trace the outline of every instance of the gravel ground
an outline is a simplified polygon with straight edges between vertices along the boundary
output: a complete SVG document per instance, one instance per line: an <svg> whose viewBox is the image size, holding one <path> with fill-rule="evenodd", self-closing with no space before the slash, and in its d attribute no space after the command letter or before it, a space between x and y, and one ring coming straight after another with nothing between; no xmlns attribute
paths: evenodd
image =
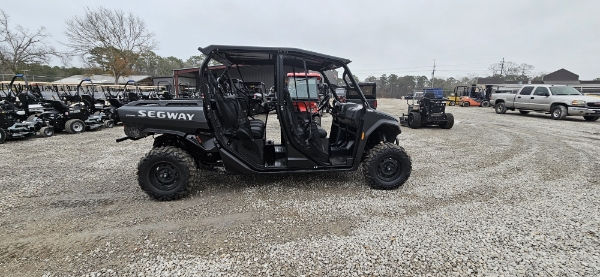
<svg viewBox="0 0 600 277"><path fill-rule="evenodd" d="M399 140L413 159L413 172L407 183L396 191L377 191L367 187L361 172L270 176L229 176L202 171L202 181L187 198L172 202L154 202L138 188L135 174L137 161L151 148L152 139L115 143L113 139L123 136L122 127L75 135L59 134L54 137L5 142L0 149L0 276L273 276L388 276L411 275L452 276L478 275L487 276L600 276L600 122L585 122L580 116L557 122L542 114L524 115L513 112L498 116L491 108L447 107L457 120L453 129L426 128L415 130L404 128ZM379 108L398 116L407 109L405 102L398 100L379 100ZM268 131L277 131L271 123Z"/></svg>

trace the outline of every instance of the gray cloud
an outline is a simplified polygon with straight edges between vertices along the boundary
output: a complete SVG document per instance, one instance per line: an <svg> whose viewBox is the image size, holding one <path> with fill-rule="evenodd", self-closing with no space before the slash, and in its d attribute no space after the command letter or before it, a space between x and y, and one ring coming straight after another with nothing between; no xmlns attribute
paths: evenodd
<svg viewBox="0 0 600 277"><path fill-rule="evenodd" d="M600 5L599 1L550 1L546 0L524 1L372 1L176 1L86 1L56 0L52 1L32 0L25 5L14 2L1 8L11 16L11 22L33 29L44 25L53 36L53 44L60 48L59 42L64 40L64 21L75 15L82 14L84 5L106 7L130 11L143 18L160 43L157 53L162 56L175 56L183 59L198 54L197 47L213 44L255 45L296 47L352 59L351 69L361 78L386 74L430 76L433 59L438 64L436 76L464 76L468 73L487 74L487 66L504 58L509 61L534 65L536 72L543 71L550 72L564 67L580 75L581 80L600 77L600 55L596 54L600 46L600 19L597 15Z"/></svg>

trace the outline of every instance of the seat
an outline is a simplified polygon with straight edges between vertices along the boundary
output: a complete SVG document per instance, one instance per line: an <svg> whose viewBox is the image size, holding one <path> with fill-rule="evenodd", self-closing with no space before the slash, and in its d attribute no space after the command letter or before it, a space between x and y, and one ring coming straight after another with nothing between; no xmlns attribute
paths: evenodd
<svg viewBox="0 0 600 277"><path fill-rule="evenodd" d="M139 98L137 94L133 92L129 92L128 95L128 100L131 102L140 100L139 99Z"/></svg>
<svg viewBox="0 0 600 277"><path fill-rule="evenodd" d="M57 100L52 100L51 103L53 108L59 111L63 112L68 111L68 107L61 101Z"/></svg>
<svg viewBox="0 0 600 277"><path fill-rule="evenodd" d="M327 136L327 131L320 126L318 124L317 127L319 134L320 138L326 138Z"/></svg>
<svg viewBox="0 0 600 277"><path fill-rule="evenodd" d="M97 110L96 109L96 107L94 103L94 100L91 95L84 94L80 96L82 100L88 108L89 109L93 111Z"/></svg>
<svg viewBox="0 0 600 277"><path fill-rule="evenodd" d="M249 122L252 135L253 138L256 139L262 139L264 134L265 128L265 124L262 120L256 119L250 119Z"/></svg>

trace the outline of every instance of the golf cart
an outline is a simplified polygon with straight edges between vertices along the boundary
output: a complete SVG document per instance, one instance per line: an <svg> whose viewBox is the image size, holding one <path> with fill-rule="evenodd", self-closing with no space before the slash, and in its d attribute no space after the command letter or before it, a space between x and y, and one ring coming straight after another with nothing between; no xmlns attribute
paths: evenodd
<svg viewBox="0 0 600 277"><path fill-rule="evenodd" d="M214 170L231 174L276 174L343 171L355 171L362 165L366 180L374 189L396 189L406 182L411 173L412 166L410 157L399 144L398 136L401 132L398 120L394 116L371 108L347 65L350 60L294 48L227 46L212 46L199 49L206 57L199 71L198 84L204 99L185 99L140 101L125 105L118 110L124 125L125 136L116 142L154 137L153 147L138 163L137 178L140 188L151 197L160 200L174 200L185 196L194 184L202 182L198 169ZM264 77L263 82L274 82L276 98L276 117L281 129L274 132L265 126L270 113L265 113L265 120L254 119L241 111L241 104L245 96L235 88L233 79L241 78L243 70L254 70L258 67L274 75ZM320 72L329 90L314 108L321 112L329 101L334 100L331 112L332 122L330 126L321 126L295 105L290 88L311 82L306 78L298 78L296 86L287 82L288 73L307 72ZM340 102L324 71L342 68L342 80L347 87L356 88L362 100L361 104ZM216 68L208 67L214 60L224 66ZM272 138L281 138L273 142Z"/></svg>
<svg viewBox="0 0 600 277"><path fill-rule="evenodd" d="M443 98L436 98L434 92L426 92L424 95L423 92L415 92L412 99L411 98L412 104L407 99L408 111L407 115L403 114L400 118L401 123L404 125L414 129L424 126L436 125L444 129L449 129L453 127L454 123L454 118L452 114L445 112L446 102L447 100Z"/></svg>

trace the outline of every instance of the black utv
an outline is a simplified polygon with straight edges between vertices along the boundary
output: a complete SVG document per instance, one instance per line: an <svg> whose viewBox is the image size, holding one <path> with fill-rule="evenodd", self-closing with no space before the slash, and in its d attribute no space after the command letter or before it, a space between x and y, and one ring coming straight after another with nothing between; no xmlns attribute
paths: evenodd
<svg viewBox="0 0 600 277"><path fill-rule="evenodd" d="M212 46L198 49L207 57L199 70L197 83L204 97L200 99L148 100L129 103L118 110L126 136L116 141L135 140L152 135L154 139L153 148L138 163L138 181L142 190L157 200L173 200L184 196L195 182L199 183L197 169L223 170L229 174L260 174L312 172L349 171L357 170L362 163L365 176L373 189L396 189L410 177L412 165L410 157L399 144L397 137L401 132L398 120L392 115L373 109L369 104L348 67L350 60L293 48L252 47L236 46ZM332 100L331 125L322 127L294 105L290 93L293 88L286 86L285 79L288 73L294 74L300 72L319 72L330 88L318 105L318 109L324 110ZM276 95L275 108L277 122L281 128L272 133L266 130L265 123L269 117L268 108L263 115L242 112L242 104L248 102L253 95L242 86L234 86L234 79L244 81L244 76L255 76L251 81L264 82L267 87L273 86ZM341 103L324 71L333 69L343 69L342 80L348 88L355 88L362 101L358 103ZM308 94L309 99L318 99L318 95ZM272 72L271 76L255 73ZM222 66L208 66L217 62ZM264 79L256 80L261 75Z"/></svg>

